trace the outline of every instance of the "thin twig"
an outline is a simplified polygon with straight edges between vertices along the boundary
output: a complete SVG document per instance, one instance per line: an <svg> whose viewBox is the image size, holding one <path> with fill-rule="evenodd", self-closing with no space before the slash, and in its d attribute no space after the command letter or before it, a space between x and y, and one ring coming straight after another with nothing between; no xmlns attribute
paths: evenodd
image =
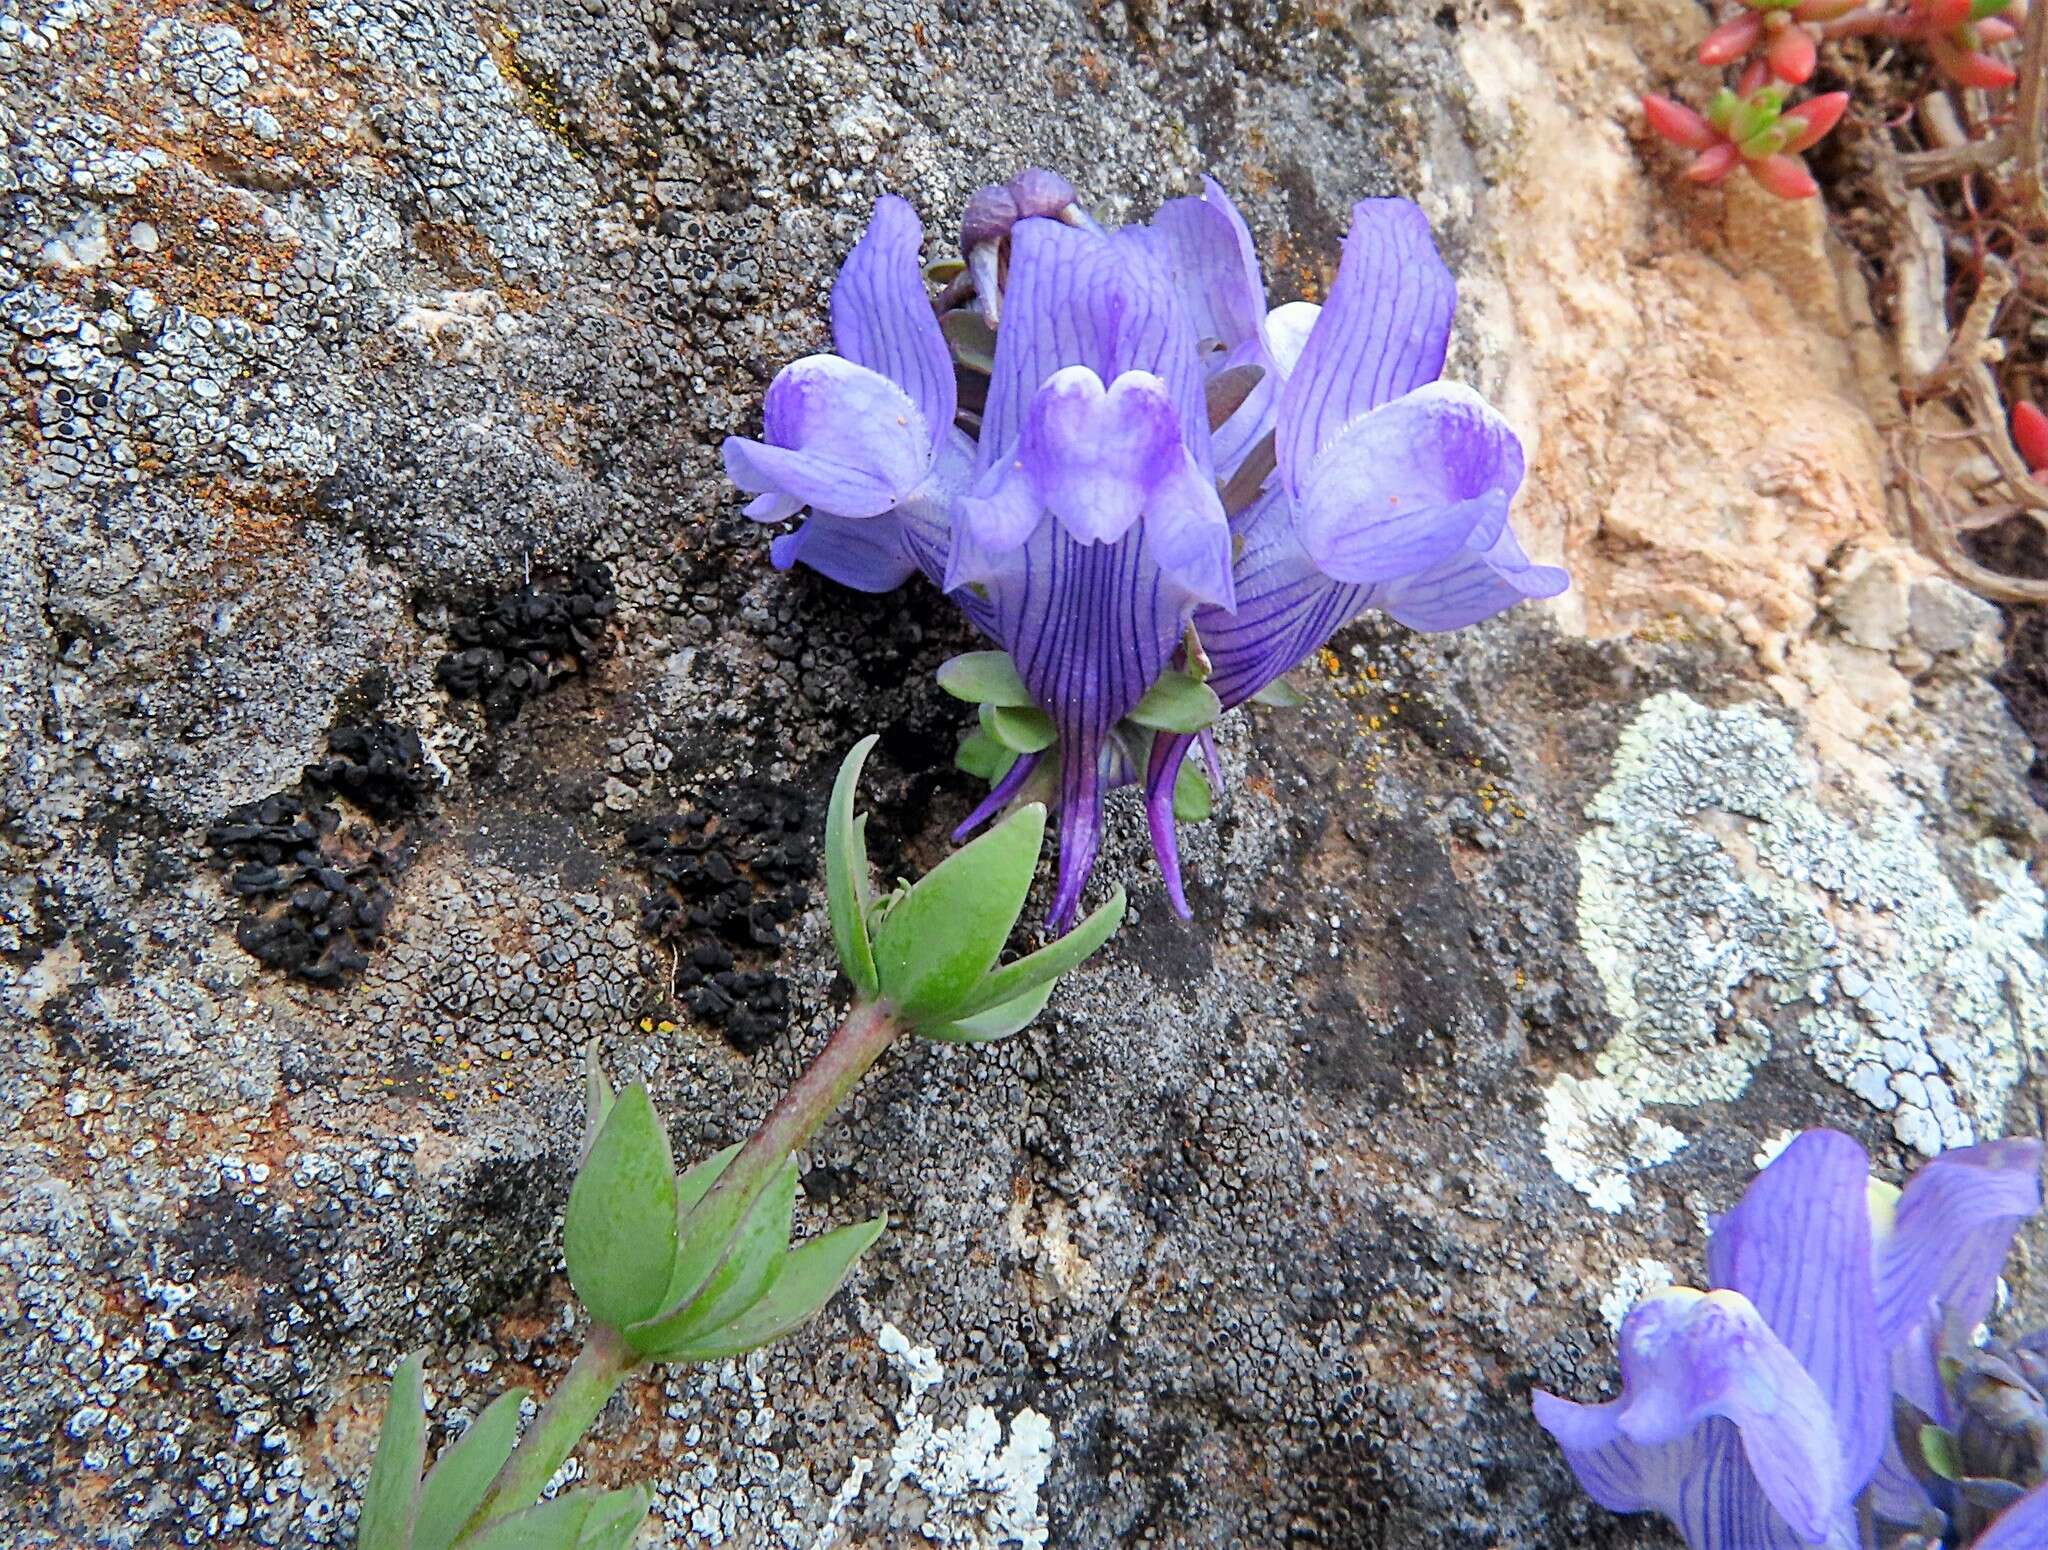
<svg viewBox="0 0 2048 1550"><path fill-rule="evenodd" d="M2043 185L2043 97L2048 88L2048 4L2038 0L2028 8L2023 39L2014 131L2017 141L2020 186L2018 192L2023 205L2039 216L2048 208L2048 194Z"/></svg>

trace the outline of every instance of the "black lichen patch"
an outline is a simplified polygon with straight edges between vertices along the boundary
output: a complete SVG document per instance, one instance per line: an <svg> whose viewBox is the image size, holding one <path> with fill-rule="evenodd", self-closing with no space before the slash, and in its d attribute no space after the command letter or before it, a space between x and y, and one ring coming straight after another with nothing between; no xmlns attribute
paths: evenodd
<svg viewBox="0 0 2048 1550"><path fill-rule="evenodd" d="M642 930L675 949L674 989L696 1016L716 1026L737 1051L750 1055L789 1026L791 1007L788 984L768 967L781 955L783 926L804 909L816 866L808 803L798 792L762 784L738 786L711 807L636 823L627 830L626 845L652 884L641 911Z"/></svg>
<svg viewBox="0 0 2048 1550"><path fill-rule="evenodd" d="M392 884L407 855L407 819L418 810L433 783L417 733L385 720L340 726L329 734L329 756L307 767L298 787L233 807L208 831L207 842L231 892L244 901L246 912L236 931L237 942L263 964L314 983L333 983L367 967L395 897Z"/></svg>
<svg viewBox="0 0 2048 1550"><path fill-rule="evenodd" d="M617 596L609 567L588 561L575 567L566 581L547 585L528 583L517 590L487 598L470 610L452 615L447 631L457 648L441 658L436 669L438 680L455 698L480 700L490 724L501 727L515 720L526 702L583 671L609 649L605 623L617 612Z"/></svg>

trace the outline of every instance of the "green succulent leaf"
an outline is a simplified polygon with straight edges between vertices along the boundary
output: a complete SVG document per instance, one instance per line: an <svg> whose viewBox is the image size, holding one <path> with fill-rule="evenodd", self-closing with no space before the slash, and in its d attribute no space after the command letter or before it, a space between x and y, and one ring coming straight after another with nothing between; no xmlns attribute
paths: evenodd
<svg viewBox="0 0 2048 1550"><path fill-rule="evenodd" d="M1202 731L1222 715L1222 704L1213 689L1185 673L1168 671L1150 688L1129 715L1128 719L1157 730L1186 734Z"/></svg>
<svg viewBox="0 0 2048 1550"><path fill-rule="evenodd" d="M987 1043L1007 1038L1024 1028L1041 1012L1049 1000L1054 986L1053 979L1013 999L969 1017L918 1029L921 1036L938 1042L957 1043Z"/></svg>
<svg viewBox="0 0 2048 1550"><path fill-rule="evenodd" d="M1019 756L1015 751L1005 746L985 729L977 728L962 741L955 759L956 766L965 772L992 785L1007 775Z"/></svg>
<svg viewBox="0 0 2048 1550"><path fill-rule="evenodd" d="M564 1251L572 1286L596 1319L620 1329L658 1312L677 1258L677 1186L667 1134L656 1115L644 1083L636 1083L617 1098L571 1189L564 1230Z"/></svg>
<svg viewBox="0 0 2048 1550"><path fill-rule="evenodd" d="M408 1550L415 1494L424 1460L425 1436L424 1391L424 1352L416 1351L403 1358L394 1374L385 1417L362 1502L358 1533L358 1550Z"/></svg>
<svg viewBox="0 0 2048 1550"><path fill-rule="evenodd" d="M626 1550L646 1517L652 1494L647 1486L615 1491L576 1490L491 1524L478 1538L464 1545L464 1550Z"/></svg>
<svg viewBox="0 0 2048 1550"><path fill-rule="evenodd" d="M853 808L861 768L879 738L872 734L855 745L841 765L829 800L825 840L828 912L835 946L842 968L861 996L876 994L875 964L872 945L865 925L863 901L868 888L868 864L864 841L864 825L856 821Z"/></svg>
<svg viewBox="0 0 2048 1550"><path fill-rule="evenodd" d="M1299 708L1308 704L1308 697L1282 677L1273 681L1251 696L1251 702L1275 708L1290 709Z"/></svg>
<svg viewBox="0 0 2048 1550"><path fill-rule="evenodd" d="M474 1420L460 1438L443 1450L418 1492L410 1550L450 1550L465 1523L481 1503L490 1485L510 1454L517 1436L521 1404L527 1393L523 1388L513 1388L500 1395Z"/></svg>
<svg viewBox="0 0 2048 1550"><path fill-rule="evenodd" d="M1940 1477L1950 1480L1960 1479L1964 1472L1953 1435L1940 1426L1930 1424L1920 1427L1919 1438L1922 1455L1929 1468Z"/></svg>
<svg viewBox="0 0 2048 1550"><path fill-rule="evenodd" d="M985 373L993 372L996 336L977 310L957 309L947 312L940 318L942 330L956 360L961 364Z"/></svg>
<svg viewBox="0 0 2048 1550"><path fill-rule="evenodd" d="M1034 803L1014 812L913 884L884 917L874 943L880 994L910 1024L951 1019L996 962L1024 904L1037 863L1045 825L1045 808Z"/></svg>
<svg viewBox="0 0 2048 1550"><path fill-rule="evenodd" d="M1173 800L1173 812L1177 820L1190 823L1206 821L1211 815L1213 807L1213 796L1206 773L1190 761L1183 764L1176 778Z"/></svg>
<svg viewBox="0 0 2048 1550"><path fill-rule="evenodd" d="M744 1353L792 1333L822 1309L840 1287L855 1260L875 1241L887 1224L886 1215L826 1233L791 1249L774 1284L763 1298L732 1323L664 1354L664 1360L709 1362Z"/></svg>
<svg viewBox="0 0 2048 1550"><path fill-rule="evenodd" d="M1017 708L1033 707L1035 702L1008 654L996 649L959 654L942 664L937 671L938 682L945 691L965 701Z"/></svg>
<svg viewBox="0 0 2048 1550"><path fill-rule="evenodd" d="M797 1171L794 1157L785 1159L780 1169L754 1199L720 1263L713 1248L706 1246L700 1257L716 1266L708 1281L681 1309L626 1330L627 1343L641 1355L656 1355L694 1336L718 1330L751 1307L770 1289L780 1273L792 1223ZM694 1259L700 1256L685 1222L686 1252Z"/></svg>
<svg viewBox="0 0 2048 1550"><path fill-rule="evenodd" d="M1008 1005L1042 985L1049 985L1087 959L1107 941L1122 921L1126 906L1125 892L1120 886L1109 900L1070 931L1039 950L990 973L963 1004L955 1009L951 1021L956 1023L997 1007Z"/></svg>
<svg viewBox="0 0 2048 1550"><path fill-rule="evenodd" d="M579 1159L587 1158L615 1102L615 1095L598 1059L594 1043L588 1054L586 1064L586 1118L583 1136L579 1149Z"/></svg>
<svg viewBox="0 0 2048 1550"><path fill-rule="evenodd" d="M1037 753L1052 745L1057 739L1057 730L1049 716L1035 708L990 707L988 731L1006 748L1019 754Z"/></svg>
<svg viewBox="0 0 2048 1550"><path fill-rule="evenodd" d="M742 1147L735 1143L689 1168L677 1180L678 1249L657 1318L665 1318L681 1312L698 1294L717 1265L731 1229L712 1242L705 1222L692 1223L691 1219L701 1201Z"/></svg>

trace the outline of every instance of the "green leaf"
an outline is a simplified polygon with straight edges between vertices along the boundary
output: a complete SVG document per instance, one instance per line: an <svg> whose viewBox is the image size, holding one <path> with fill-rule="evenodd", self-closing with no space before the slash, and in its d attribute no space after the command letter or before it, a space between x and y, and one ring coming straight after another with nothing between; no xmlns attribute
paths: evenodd
<svg viewBox="0 0 2048 1550"><path fill-rule="evenodd" d="M416 1351L403 1358L394 1374L385 1417L362 1502L358 1533L358 1550L408 1550L415 1494L424 1460L425 1426L423 1389L424 1351Z"/></svg>
<svg viewBox="0 0 2048 1550"><path fill-rule="evenodd" d="M449 1550L465 1523L481 1503L489 1487L510 1454L516 1439L521 1405L527 1390L514 1387L498 1397L474 1420L460 1438L444 1449L419 1490L409 1550Z"/></svg>
<svg viewBox="0 0 2048 1550"><path fill-rule="evenodd" d="M1184 822L1202 822L1210 817L1213 805L1211 789L1205 772L1191 760L1183 763L1176 780L1173 802L1174 818Z"/></svg>
<svg viewBox="0 0 2048 1550"><path fill-rule="evenodd" d="M1025 902L1036 867L1045 825L1045 808L1034 803L1015 812L924 876L895 904L881 924L874 947L881 994L909 1024L951 1018L997 960Z"/></svg>
<svg viewBox="0 0 2048 1550"><path fill-rule="evenodd" d="M1008 772L1019 756L985 730L977 728L962 741L955 759L956 767L994 786Z"/></svg>
<svg viewBox="0 0 2048 1550"><path fill-rule="evenodd" d="M1033 707L1035 702L1006 652L990 650L959 654L942 664L937 671L938 683L947 692L965 701L1018 708Z"/></svg>
<svg viewBox="0 0 2048 1550"><path fill-rule="evenodd" d="M1158 730L1187 734L1199 732L1213 723L1222 713L1221 703L1214 691L1185 673L1167 672L1153 685L1130 713L1128 719Z"/></svg>
<svg viewBox="0 0 2048 1550"><path fill-rule="evenodd" d="M1034 708L991 707L988 730L1005 747L1019 754L1037 753L1052 745L1057 739L1057 731L1050 717Z"/></svg>
<svg viewBox="0 0 2048 1550"><path fill-rule="evenodd" d="M1118 888L1111 899L1066 934L1039 950L989 974L966 1001L956 1009L951 1020L956 1023L993 1008L1009 1004L1041 985L1048 985L1083 962L1105 943L1122 921L1126 904L1124 889Z"/></svg>
<svg viewBox="0 0 2048 1550"><path fill-rule="evenodd" d="M872 997L876 992L874 956L864 921L862 899L867 887L868 865L864 842L864 827L856 823L853 810L857 784L864 762L879 738L872 734L856 744L841 764L829 802L825 838L828 913L839 962L859 995Z"/></svg>
<svg viewBox="0 0 2048 1550"><path fill-rule="evenodd" d="M586 1063L586 1122L579 1150L579 1160L587 1157L613 1106L615 1095L599 1061L594 1041L588 1052Z"/></svg>
<svg viewBox="0 0 2048 1550"><path fill-rule="evenodd" d="M692 1337L714 1332L747 1310L771 1288L779 1273L790 1234L797 1177L796 1161L791 1156L756 1197L719 1264L715 1249L706 1245L701 1258L717 1265L714 1274L683 1308L625 1331L628 1343L638 1354L658 1356L662 1351ZM688 1227L685 1222L686 1252L695 1260Z"/></svg>
<svg viewBox="0 0 2048 1550"><path fill-rule="evenodd" d="M611 1491L579 1489L492 1523L478 1539L465 1543L463 1550L625 1550L644 1521L652 1495L648 1487Z"/></svg>
<svg viewBox="0 0 2048 1550"><path fill-rule="evenodd" d="M1944 1479L1957 1480L1964 1472L1953 1435L1941 1427L1930 1424L1920 1427L1919 1437L1922 1455L1929 1468Z"/></svg>
<svg viewBox="0 0 2048 1550"><path fill-rule="evenodd" d="M754 1307L725 1327L664 1354L666 1360L708 1362L743 1353L788 1335L814 1316L836 1293L857 1257L871 1245L886 1226L886 1216L834 1230L792 1248L774 1285Z"/></svg>
<svg viewBox="0 0 2048 1550"><path fill-rule="evenodd" d="M1051 996L1055 981L1049 980L1016 998L969 1017L916 1030L921 1036L938 1042L959 1043L986 1043L1009 1037L1028 1025L1044 1008Z"/></svg>
<svg viewBox="0 0 2048 1550"><path fill-rule="evenodd" d="M955 309L942 315L940 321L943 333L955 359L961 364L986 374L993 371L996 336L977 310Z"/></svg>
<svg viewBox="0 0 2048 1550"><path fill-rule="evenodd" d="M1290 709L1299 708L1309 703L1307 696L1282 677L1273 681L1251 696L1251 702L1275 708Z"/></svg>
<svg viewBox="0 0 2048 1550"><path fill-rule="evenodd" d="M571 1189L564 1230L564 1252L572 1285L595 1319L619 1329L658 1312L677 1258L676 1179L667 1135L656 1115L644 1083L636 1083L618 1097Z"/></svg>
<svg viewBox="0 0 2048 1550"><path fill-rule="evenodd" d="M715 1244L704 1244L704 1232L690 1232L690 1216L743 1145L735 1143L700 1162L682 1174L677 1183L678 1249L658 1316L665 1318L686 1306L685 1296L692 1301L717 1264L717 1256L724 1248L724 1239Z"/></svg>

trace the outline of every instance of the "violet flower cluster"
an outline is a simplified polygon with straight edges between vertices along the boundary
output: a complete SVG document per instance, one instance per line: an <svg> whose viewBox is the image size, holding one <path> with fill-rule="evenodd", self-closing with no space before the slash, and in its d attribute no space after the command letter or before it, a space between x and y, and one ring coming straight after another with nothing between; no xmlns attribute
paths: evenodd
<svg viewBox="0 0 2048 1550"><path fill-rule="evenodd" d="M1399 198L1359 202L1328 301L1269 307L1248 228L1218 185L1166 204L1148 223L1106 231L1080 207L1067 181L1037 168L973 196L962 220L963 262L933 268L951 281L934 302L920 260L922 226L906 201L887 195L839 273L830 304L835 353L811 355L782 369L765 395L763 437L725 442L726 468L764 524L810 514L770 549L777 567L801 563L852 588L886 592L921 570L1003 649L1050 728L1047 746L1016 759L971 824L999 810L1036 777L1059 807L1060 853L1053 925L1072 922L1100 844L1104 789L1143 774L1153 841L1173 904L1185 916L1172 803L1182 763L1207 730L1132 733L1126 717L1171 672L1203 679L1221 711L1251 699L1370 606L1423 631L1458 628L1567 585L1563 571L1530 563L1507 522L1523 472L1522 447L1505 420L1470 389L1440 381L1456 294L1419 208Z"/></svg>
<svg viewBox="0 0 2048 1550"><path fill-rule="evenodd" d="M1534 1409L1589 1495L1615 1512L1659 1512L1677 1526L1691 1550L1956 1550L2040 1550L2048 1541L2048 1331L2005 1346L1972 1338L1995 1303L1999 1274L2017 1226L2040 1210L2040 1142L2011 1139L1948 1152L1927 1163L1899 1190L1871 1178L1863 1149L1837 1131L1804 1132L1756 1177L1735 1209L1713 1227L1707 1256L1711 1290L1668 1288L1644 1298L1619 1327L1622 1395L1606 1404L1581 1405L1538 1391Z"/></svg>

